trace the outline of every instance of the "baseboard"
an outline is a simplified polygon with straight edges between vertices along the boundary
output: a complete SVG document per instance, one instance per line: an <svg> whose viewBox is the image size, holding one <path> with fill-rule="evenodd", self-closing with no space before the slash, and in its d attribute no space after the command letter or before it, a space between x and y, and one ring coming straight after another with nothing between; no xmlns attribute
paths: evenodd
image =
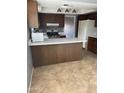
<svg viewBox="0 0 124 93"><path fill-rule="evenodd" d="M27 93L30 93L31 83L32 83L32 79L34 68L35 67L32 67L31 78L28 89Z"/></svg>

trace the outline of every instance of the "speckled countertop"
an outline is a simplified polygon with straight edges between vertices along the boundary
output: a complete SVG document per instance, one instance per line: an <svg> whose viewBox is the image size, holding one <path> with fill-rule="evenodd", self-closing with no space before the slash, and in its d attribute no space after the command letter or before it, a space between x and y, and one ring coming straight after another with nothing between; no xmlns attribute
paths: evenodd
<svg viewBox="0 0 124 93"><path fill-rule="evenodd" d="M63 38L59 38L61 39L45 39L44 41L36 42L31 42L33 41L29 40L29 46L33 46L44 45L50 45L57 44L61 44L74 43L80 43L78 42L82 43L83 41L77 38L71 39Z"/></svg>

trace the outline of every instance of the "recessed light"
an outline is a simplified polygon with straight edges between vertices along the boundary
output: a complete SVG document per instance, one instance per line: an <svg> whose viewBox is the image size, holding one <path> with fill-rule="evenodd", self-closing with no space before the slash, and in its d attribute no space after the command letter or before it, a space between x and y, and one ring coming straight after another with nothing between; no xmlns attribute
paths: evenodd
<svg viewBox="0 0 124 93"><path fill-rule="evenodd" d="M70 6L68 4L64 4L63 6Z"/></svg>
<svg viewBox="0 0 124 93"><path fill-rule="evenodd" d="M76 13L76 11L77 10L73 9L72 13Z"/></svg>
<svg viewBox="0 0 124 93"><path fill-rule="evenodd" d="M61 7L64 8L69 8L69 4L65 4Z"/></svg>

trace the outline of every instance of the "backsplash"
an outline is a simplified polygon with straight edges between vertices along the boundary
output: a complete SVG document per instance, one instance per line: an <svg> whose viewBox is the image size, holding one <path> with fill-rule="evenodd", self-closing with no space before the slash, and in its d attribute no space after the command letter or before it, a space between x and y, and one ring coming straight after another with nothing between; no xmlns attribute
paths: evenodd
<svg viewBox="0 0 124 93"><path fill-rule="evenodd" d="M45 27L47 28L43 28L38 31L41 32L53 32L51 31L56 32L64 32L64 28L62 27Z"/></svg>

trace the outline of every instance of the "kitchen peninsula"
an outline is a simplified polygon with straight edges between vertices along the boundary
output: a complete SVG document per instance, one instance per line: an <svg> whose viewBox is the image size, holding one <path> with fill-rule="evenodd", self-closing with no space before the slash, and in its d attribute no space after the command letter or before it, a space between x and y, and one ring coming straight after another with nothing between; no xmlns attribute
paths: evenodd
<svg viewBox="0 0 124 93"><path fill-rule="evenodd" d="M33 63L34 67L36 67L44 65L48 65L58 63L73 61L81 60L82 56L82 41L76 38L72 39L69 39L65 38L67 39L61 38L63 39L49 39L39 42L31 42L31 39L29 42L29 46L31 46L32 53Z"/></svg>

